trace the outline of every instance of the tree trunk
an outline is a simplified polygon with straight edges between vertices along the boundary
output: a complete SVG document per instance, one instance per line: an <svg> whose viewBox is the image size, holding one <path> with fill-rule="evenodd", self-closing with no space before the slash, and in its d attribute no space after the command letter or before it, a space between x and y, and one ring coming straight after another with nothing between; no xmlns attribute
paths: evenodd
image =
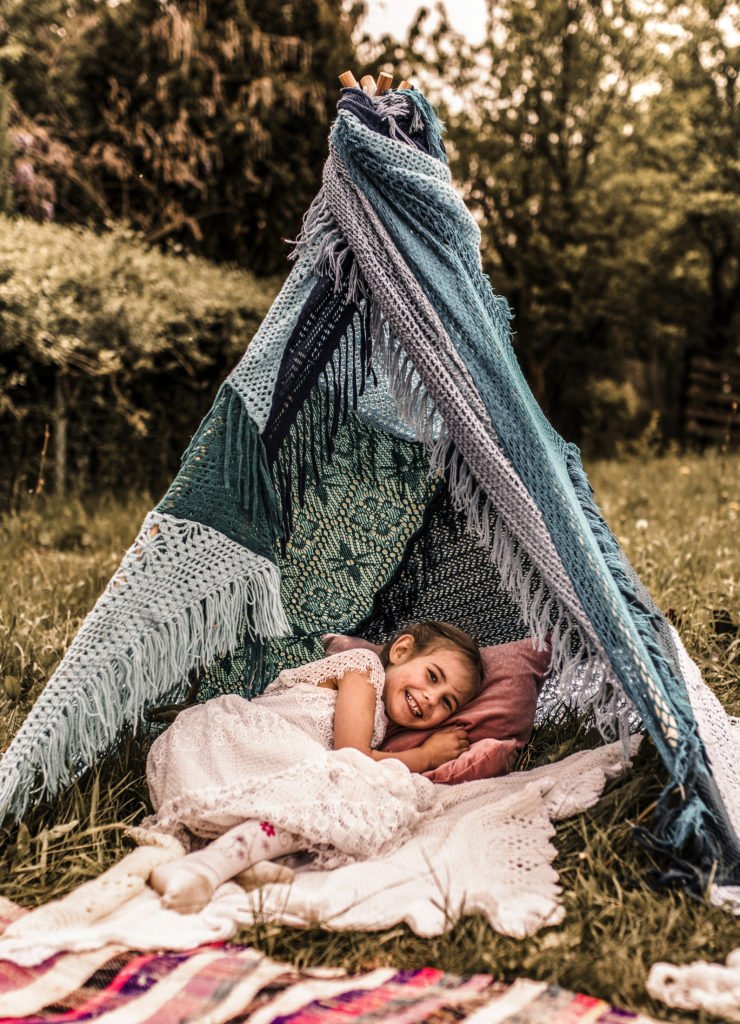
<svg viewBox="0 0 740 1024"><path fill-rule="evenodd" d="M53 420L54 438L55 468L55 494L63 496L66 492L67 458L68 442L67 438L68 418L68 406L65 379L60 369L55 375Z"/></svg>

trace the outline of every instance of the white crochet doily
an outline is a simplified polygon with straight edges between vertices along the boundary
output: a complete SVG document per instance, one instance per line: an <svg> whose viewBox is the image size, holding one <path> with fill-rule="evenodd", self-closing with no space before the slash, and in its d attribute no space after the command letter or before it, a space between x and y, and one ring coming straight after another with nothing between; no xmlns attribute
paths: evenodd
<svg viewBox="0 0 740 1024"><path fill-rule="evenodd" d="M520 938L563 919L559 880L552 863L557 852L551 841L555 831L552 823L596 804L607 779L616 776L630 763L622 760L620 741L594 750L582 751L554 764L498 778L449 787L435 786L436 804L412 837L391 854L330 870L299 870L290 885L271 885L246 893L231 881L219 887L210 905L200 914L183 916L161 908L155 892L141 887L112 912L107 901L98 920L91 920L90 909L93 883L88 883L81 908L78 889L59 903L40 908L12 925L0 940L0 958L23 964L35 964L62 950L90 950L112 942L139 949L183 949L232 937L239 925L265 919L294 924L318 923L330 929L378 930L406 921L418 935L440 935L463 914L481 912L499 932ZM631 756L638 750L640 735L631 737Z"/></svg>
<svg viewBox="0 0 740 1024"><path fill-rule="evenodd" d="M733 1021L740 1021L740 947L728 954L725 965L700 960L684 965L659 962L652 965L646 983L646 988L650 995L672 1007L691 1010L703 1010L722 1018Z"/></svg>

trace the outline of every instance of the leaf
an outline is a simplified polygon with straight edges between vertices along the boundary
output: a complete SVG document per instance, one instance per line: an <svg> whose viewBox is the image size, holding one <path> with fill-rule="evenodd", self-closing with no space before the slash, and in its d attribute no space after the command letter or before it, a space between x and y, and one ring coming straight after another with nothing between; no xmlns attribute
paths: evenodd
<svg viewBox="0 0 740 1024"><path fill-rule="evenodd" d="M5 691L12 700L17 700L21 694L21 681L16 675L6 675L3 679Z"/></svg>

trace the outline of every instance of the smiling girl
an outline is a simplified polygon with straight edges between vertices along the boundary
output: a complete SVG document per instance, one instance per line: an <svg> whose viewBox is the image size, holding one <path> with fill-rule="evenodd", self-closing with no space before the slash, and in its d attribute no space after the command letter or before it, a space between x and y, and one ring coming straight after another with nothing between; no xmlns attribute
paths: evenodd
<svg viewBox="0 0 740 1024"><path fill-rule="evenodd" d="M480 691L482 666L479 650L467 632L431 619L408 627L388 641L379 656L369 649L351 649L281 673L259 698L249 701L235 695L222 696L182 712L170 728L153 743L147 762L147 778L155 814L148 827L176 834L189 848L194 837L214 842L154 871L149 880L167 907L187 914L204 908L219 884L259 864L263 880L280 881L284 876L271 861L297 851L312 851L321 867L372 856L403 840L432 804L433 784L419 774L452 760L470 746L462 728L439 729L416 749L395 753L379 751L389 721L407 729L435 728Z"/></svg>

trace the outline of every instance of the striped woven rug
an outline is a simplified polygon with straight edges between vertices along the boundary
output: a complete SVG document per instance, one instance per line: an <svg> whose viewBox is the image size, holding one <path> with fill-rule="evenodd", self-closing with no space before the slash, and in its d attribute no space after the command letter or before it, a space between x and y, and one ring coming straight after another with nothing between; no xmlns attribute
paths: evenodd
<svg viewBox="0 0 740 1024"><path fill-rule="evenodd" d="M595 1022L602 1024L647 1024L654 1019L622 1010L593 997L523 978L507 985L486 974L460 976L429 967L413 970L386 968L353 976L334 970L301 971L261 955L256 949L235 944L213 944L186 952L141 954L115 946L89 953L61 954L33 968L23 968L0 960L0 1024L21 1020L28 1024L72 1024L89 1021L99 1024L325 1024L406 1024L466 1022L470 1024L569 1024ZM0 932L23 911L14 904L0 899Z"/></svg>

